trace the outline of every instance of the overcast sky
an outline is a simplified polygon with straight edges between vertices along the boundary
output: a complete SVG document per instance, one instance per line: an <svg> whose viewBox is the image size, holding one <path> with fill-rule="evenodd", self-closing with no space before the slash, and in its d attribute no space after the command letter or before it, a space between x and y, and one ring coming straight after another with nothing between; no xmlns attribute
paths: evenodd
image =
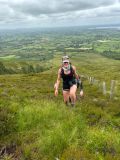
<svg viewBox="0 0 120 160"><path fill-rule="evenodd" d="M110 24L116 24L120 23L120 0L0 0L0 28L27 27L46 27L67 26L73 26L90 25L94 25L99 24L97 25Z"/></svg>

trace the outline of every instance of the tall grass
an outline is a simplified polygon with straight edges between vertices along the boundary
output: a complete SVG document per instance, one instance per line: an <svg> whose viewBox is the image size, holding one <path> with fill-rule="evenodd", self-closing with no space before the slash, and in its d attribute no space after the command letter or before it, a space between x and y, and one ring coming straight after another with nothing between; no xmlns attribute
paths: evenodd
<svg viewBox="0 0 120 160"><path fill-rule="evenodd" d="M12 110L8 117L10 121L8 124L6 121L6 128L9 124L10 130L8 129L6 137L12 137L10 141L8 139L8 143L15 143L18 148L15 152L13 156L7 156L14 158L14 156L18 154L17 152L19 152L21 159L25 160L27 159L31 160L35 159L37 160L41 159L52 160L56 157L60 159L64 159L64 157L71 155L74 159L75 157L79 158L94 159L104 159L103 157L114 157L120 153L120 135L118 131L114 131L110 126L107 128L101 127L97 127L97 125L90 127L86 115L86 111L88 106L83 103L77 103L76 108L66 107L62 102L61 104L59 100L55 102L54 100L34 100L30 101L28 98L24 104L18 103L12 103L7 109L11 108ZM101 110L101 115L105 118L103 114ZM14 132L13 136L10 134ZM10 117L16 117L14 119ZM88 113L93 111L90 112L88 108Z"/></svg>
<svg viewBox="0 0 120 160"><path fill-rule="evenodd" d="M9 159L14 159L16 158L22 160L53 160L58 157L61 160L77 159L106 160L115 160L119 159L120 153L120 135L119 128L120 130L119 105L119 99L114 100L114 99L109 100L108 97L104 97L94 86L90 86L86 79L84 82L84 89L85 95L84 99L78 99L75 108L67 107L64 104L62 98L61 90L59 90L59 95L55 100L53 87L56 78L58 63L60 60L60 55L52 62L55 68L40 74L36 74L4 76L0 76L0 132L1 136L0 141L0 147L2 151L5 146L7 152L2 154L2 160ZM92 55L86 54L81 59L80 64L77 55L74 57L73 61L77 66L78 71L93 76L101 80L105 77L107 82L110 82L112 77L119 80L118 73L119 65L117 60L115 65L113 60L108 61L107 59L97 55L94 60L89 57ZM111 73L109 68L113 63L115 67ZM108 63L105 67L101 67L104 63ZM118 98L120 94L118 89ZM101 64L97 63L101 60ZM108 73L106 77L104 75ZM15 148L11 147L15 145Z"/></svg>
<svg viewBox="0 0 120 160"><path fill-rule="evenodd" d="M85 120L81 113L77 114L73 111L75 110L71 108L66 108L62 102L62 104L56 103L53 101L47 102L49 101L40 101L36 103L38 104L29 104L27 105L23 108L21 107L18 113L17 119L18 129L19 132L29 132L33 130L38 133L37 137L35 138L35 142L38 148L40 148L39 152L40 152L44 155L48 156L50 158L59 157L60 155L64 150L66 148L70 146L74 146L76 147L81 144L80 143L80 142L84 143L84 141L86 133L86 125Z"/></svg>

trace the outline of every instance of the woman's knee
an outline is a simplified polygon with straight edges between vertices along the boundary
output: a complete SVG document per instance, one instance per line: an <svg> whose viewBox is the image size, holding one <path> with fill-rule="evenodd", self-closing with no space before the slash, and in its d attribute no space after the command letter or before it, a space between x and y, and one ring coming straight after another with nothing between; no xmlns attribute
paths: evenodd
<svg viewBox="0 0 120 160"><path fill-rule="evenodd" d="M74 97L75 96L75 92L70 91L72 92L70 92L70 97Z"/></svg>
<svg viewBox="0 0 120 160"><path fill-rule="evenodd" d="M68 97L64 97L64 101L65 103L68 99Z"/></svg>
<svg viewBox="0 0 120 160"><path fill-rule="evenodd" d="M64 102L68 101L69 96L69 92L63 92Z"/></svg>

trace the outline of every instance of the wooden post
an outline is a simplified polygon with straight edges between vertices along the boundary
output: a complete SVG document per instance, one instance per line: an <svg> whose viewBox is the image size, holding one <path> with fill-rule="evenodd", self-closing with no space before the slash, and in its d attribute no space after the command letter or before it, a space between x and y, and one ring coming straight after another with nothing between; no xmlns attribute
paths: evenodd
<svg viewBox="0 0 120 160"><path fill-rule="evenodd" d="M94 80L94 77L89 77L89 84L93 84Z"/></svg>
<svg viewBox="0 0 120 160"><path fill-rule="evenodd" d="M91 77L88 77L89 85L91 82Z"/></svg>
<svg viewBox="0 0 120 160"><path fill-rule="evenodd" d="M92 77L91 82L91 84L94 84L94 77Z"/></svg>
<svg viewBox="0 0 120 160"><path fill-rule="evenodd" d="M103 82L103 95L106 95L106 82Z"/></svg>
<svg viewBox="0 0 120 160"><path fill-rule="evenodd" d="M111 84L110 93L110 99L113 98L115 87L115 80L111 80Z"/></svg>
<svg viewBox="0 0 120 160"><path fill-rule="evenodd" d="M91 85L91 81L92 77L89 78L89 82Z"/></svg>

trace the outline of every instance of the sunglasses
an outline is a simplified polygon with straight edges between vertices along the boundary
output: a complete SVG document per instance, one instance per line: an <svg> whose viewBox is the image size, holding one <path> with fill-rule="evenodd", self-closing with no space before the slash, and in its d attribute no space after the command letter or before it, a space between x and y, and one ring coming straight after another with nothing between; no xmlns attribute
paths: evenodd
<svg viewBox="0 0 120 160"><path fill-rule="evenodd" d="M64 64L68 64L68 62L64 62Z"/></svg>

